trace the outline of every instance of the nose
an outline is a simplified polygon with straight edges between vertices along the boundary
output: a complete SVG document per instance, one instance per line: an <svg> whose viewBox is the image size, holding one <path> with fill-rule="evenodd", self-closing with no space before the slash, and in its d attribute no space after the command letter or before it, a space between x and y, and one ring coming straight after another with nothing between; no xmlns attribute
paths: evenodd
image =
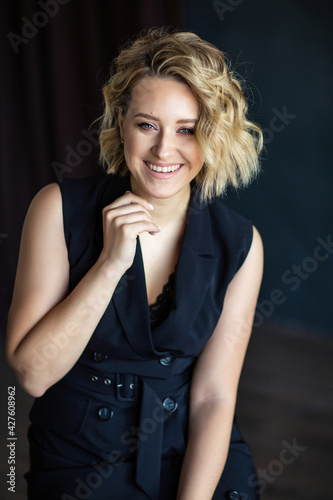
<svg viewBox="0 0 333 500"><path fill-rule="evenodd" d="M155 137L155 141L151 151L155 154L154 155L161 159L167 159L171 157L175 149L174 138L172 133L164 130L164 131L161 130Z"/></svg>

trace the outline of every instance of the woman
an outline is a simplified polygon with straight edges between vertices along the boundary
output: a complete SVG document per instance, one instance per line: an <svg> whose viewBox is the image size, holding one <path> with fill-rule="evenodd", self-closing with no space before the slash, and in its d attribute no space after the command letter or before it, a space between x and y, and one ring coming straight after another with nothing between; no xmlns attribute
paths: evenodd
<svg viewBox="0 0 333 500"><path fill-rule="evenodd" d="M166 500L255 499L254 472L251 455L237 428L234 416L237 386L249 338L262 274L262 246L259 234L249 221L226 206L220 196L228 185L244 185L256 174L262 139L260 129L246 119L246 107L240 84L229 70L222 52L192 33L171 33L157 28L142 36L120 52L115 71L104 89L105 111L100 135L101 157L107 166L106 174L46 186L33 200L24 225L16 282L8 325L7 358L23 388L36 399L29 418L30 469L26 476L29 499L139 499Z"/></svg>

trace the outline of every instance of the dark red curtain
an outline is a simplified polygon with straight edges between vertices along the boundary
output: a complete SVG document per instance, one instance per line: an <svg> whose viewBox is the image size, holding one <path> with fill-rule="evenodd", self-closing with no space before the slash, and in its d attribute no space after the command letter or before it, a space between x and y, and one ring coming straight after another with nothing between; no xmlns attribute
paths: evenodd
<svg viewBox="0 0 333 500"><path fill-rule="evenodd" d="M102 99L101 88L108 75L111 62L124 42L145 28L163 25L180 26L180 2L173 0L120 0L116 1L94 0L4 0L0 7L1 39L1 65L0 80L1 112L1 190L0 253L2 289L1 296L1 328L3 333L15 275L21 229L27 208L36 192L45 185L66 176L79 177L98 172L98 152L96 128L90 126L102 113Z"/></svg>

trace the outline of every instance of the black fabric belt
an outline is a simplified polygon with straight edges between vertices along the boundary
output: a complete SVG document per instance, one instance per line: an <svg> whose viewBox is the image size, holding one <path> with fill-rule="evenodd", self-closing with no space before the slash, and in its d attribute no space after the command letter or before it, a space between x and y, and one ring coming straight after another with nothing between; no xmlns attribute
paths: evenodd
<svg viewBox="0 0 333 500"><path fill-rule="evenodd" d="M78 366L65 377L62 382L67 384L79 386L80 388L95 392L114 396L119 401L137 401L139 390L139 380L137 375L133 374L122 373L102 374L99 371L96 375L96 370L92 370L81 366Z"/></svg>
<svg viewBox="0 0 333 500"><path fill-rule="evenodd" d="M165 377L157 377L152 374L148 376L137 371L130 373L123 371L114 373L94 369L80 365L75 365L72 369L61 381L67 385L75 385L87 390L103 394L114 395L118 401L136 401L143 381L144 379L157 393L161 394L175 390L190 381L193 369L193 363L192 358L182 361L181 366L178 364L177 370L170 371L165 369L164 373Z"/></svg>

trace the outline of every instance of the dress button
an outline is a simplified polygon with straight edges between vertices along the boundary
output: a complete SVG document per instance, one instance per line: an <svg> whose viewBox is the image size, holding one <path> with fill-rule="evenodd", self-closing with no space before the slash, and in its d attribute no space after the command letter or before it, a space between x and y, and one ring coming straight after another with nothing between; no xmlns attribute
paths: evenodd
<svg viewBox="0 0 333 500"><path fill-rule="evenodd" d="M98 411L98 416L100 420L105 421L111 419L113 415L113 413L109 407L100 407Z"/></svg>
<svg viewBox="0 0 333 500"><path fill-rule="evenodd" d="M234 490L234 491L229 492L228 495L228 500L240 500L240 498L241 498L239 493L238 492Z"/></svg>
<svg viewBox="0 0 333 500"><path fill-rule="evenodd" d="M105 385L110 385L111 384L111 380L109 379L105 379L104 382Z"/></svg>
<svg viewBox="0 0 333 500"><path fill-rule="evenodd" d="M178 406L178 403L173 400L172 398L168 397L164 399L162 404L163 404L164 409L168 412L170 413L175 412Z"/></svg>
<svg viewBox="0 0 333 500"><path fill-rule="evenodd" d="M102 362L106 360L107 356L105 353L96 352L96 350L93 354L93 359L97 362Z"/></svg>
<svg viewBox="0 0 333 500"><path fill-rule="evenodd" d="M164 366L167 366L173 363L175 359L174 355L170 354L166 356L159 359L160 364Z"/></svg>
<svg viewBox="0 0 333 500"><path fill-rule="evenodd" d="M95 375L91 377L91 380L94 382L98 381L98 376Z"/></svg>

